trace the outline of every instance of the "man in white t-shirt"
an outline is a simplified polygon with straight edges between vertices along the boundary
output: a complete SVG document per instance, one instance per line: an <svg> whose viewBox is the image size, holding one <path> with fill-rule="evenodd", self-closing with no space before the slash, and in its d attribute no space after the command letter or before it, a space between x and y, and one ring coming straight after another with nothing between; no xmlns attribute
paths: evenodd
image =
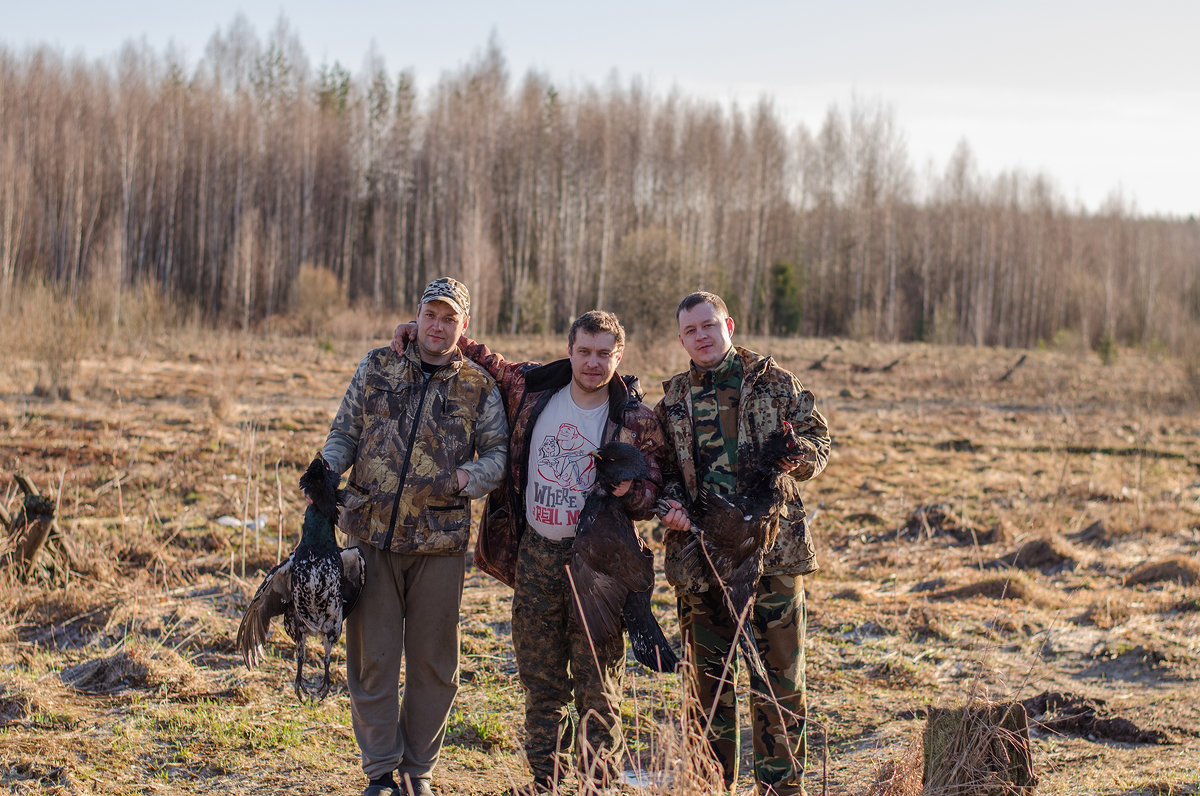
<svg viewBox="0 0 1200 796"><path fill-rule="evenodd" d="M593 310L577 318L568 332L568 358L545 364L508 362L481 344L462 337L459 344L462 354L485 368L500 386L510 424L509 464L506 482L489 496L477 542L474 563L513 588L512 633L519 676L526 691L525 750L534 780L524 793L557 792L573 767L578 767L580 779L606 788L620 769L622 734L618 708L625 657L623 635L608 644L591 643L571 611L572 592L565 567L571 556L578 515L595 477L591 452L614 439L638 446L647 462L651 478L632 482L622 493L628 514L637 520L651 517L661 483L660 459L665 441L656 418L643 402L636 378L615 375L624 350L625 332L615 314ZM581 726L573 727L569 707L574 699ZM408 331L401 326L392 345L402 347Z"/></svg>

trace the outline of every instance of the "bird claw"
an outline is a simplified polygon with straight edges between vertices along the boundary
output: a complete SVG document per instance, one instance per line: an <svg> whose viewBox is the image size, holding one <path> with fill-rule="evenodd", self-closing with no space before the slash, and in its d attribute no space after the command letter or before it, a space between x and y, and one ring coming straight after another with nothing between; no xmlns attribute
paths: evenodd
<svg viewBox="0 0 1200 796"><path fill-rule="evenodd" d="M310 688L302 679L298 678L294 683L294 689L299 702L303 703L307 702L315 704L324 700L331 691L331 681L327 678L323 677L318 683L315 688Z"/></svg>

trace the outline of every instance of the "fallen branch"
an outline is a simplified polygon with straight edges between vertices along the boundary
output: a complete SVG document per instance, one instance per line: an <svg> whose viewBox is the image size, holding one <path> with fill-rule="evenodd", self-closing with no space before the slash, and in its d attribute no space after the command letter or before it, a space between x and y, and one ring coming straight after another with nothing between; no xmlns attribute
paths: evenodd
<svg viewBox="0 0 1200 796"><path fill-rule="evenodd" d="M997 380L997 382L1004 382L1027 360L1027 354L1022 354L1018 360L1001 376Z"/></svg>
<svg viewBox="0 0 1200 796"><path fill-rule="evenodd" d="M852 363L851 367L851 371L855 373L872 373L874 372L885 373L889 372L905 358L902 356L895 359L886 365L881 366L865 365L856 363Z"/></svg>

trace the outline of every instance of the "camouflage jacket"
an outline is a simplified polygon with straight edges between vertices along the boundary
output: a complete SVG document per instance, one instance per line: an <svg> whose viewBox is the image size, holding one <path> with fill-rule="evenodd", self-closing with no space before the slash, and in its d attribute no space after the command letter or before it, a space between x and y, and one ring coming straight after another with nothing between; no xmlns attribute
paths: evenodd
<svg viewBox="0 0 1200 796"><path fill-rule="evenodd" d="M458 355L426 378L415 345L401 357L385 347L372 350L361 360L332 425L322 453L331 468L341 474L352 464L340 525L348 535L396 553L465 554L470 536L470 498L482 497L496 487L503 477L508 431L502 401L494 380L478 366ZM459 491L455 469L462 469L469 477L465 488Z"/></svg>
<svg viewBox="0 0 1200 796"><path fill-rule="evenodd" d="M826 421L815 408L815 398L793 374L775 364L772 359L736 346L743 373L738 416L738 459L751 454L785 419L790 421L801 440L803 462L791 473L796 481L804 481L820 473L826 466L830 449L830 440ZM696 437L693 425L689 373L683 372L664 382L664 396L654 409L667 440L667 448L663 459L664 497L674 499L688 507L696 496L702 476L696 465ZM780 518L781 528L775 543L766 554L765 574L802 574L816 570L814 548L808 530L805 513L797 491L788 501ZM686 532L667 531L665 537L667 578L674 586L687 592L702 592L710 587L707 581L688 577L679 560L680 549L687 540ZM744 469L738 468L739 489Z"/></svg>
<svg viewBox="0 0 1200 796"><path fill-rule="evenodd" d="M534 362L511 363L481 344L462 337L459 343L461 353L485 368L497 381L504 399L510 428L508 470L502 487L488 497L475 549L474 564L511 587L514 583L518 544L527 527L525 500L530 442L536 421L555 392L571 383L571 361L564 359L542 365ZM637 482L626 496L626 510L635 519L650 518L662 482L660 460L664 447L663 435L651 409L643 403L636 376L614 377L609 384L609 410L600 444L615 440L633 444L641 450L651 474L650 478Z"/></svg>

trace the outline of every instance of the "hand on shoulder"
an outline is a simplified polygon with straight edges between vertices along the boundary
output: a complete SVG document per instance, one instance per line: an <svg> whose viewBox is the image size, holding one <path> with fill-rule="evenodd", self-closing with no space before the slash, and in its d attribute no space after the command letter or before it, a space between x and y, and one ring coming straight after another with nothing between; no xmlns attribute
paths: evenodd
<svg viewBox="0 0 1200 796"><path fill-rule="evenodd" d="M390 344L390 349L399 355L403 355L408 345L416 340L417 336L417 324L414 322L400 323L394 331L393 338Z"/></svg>

